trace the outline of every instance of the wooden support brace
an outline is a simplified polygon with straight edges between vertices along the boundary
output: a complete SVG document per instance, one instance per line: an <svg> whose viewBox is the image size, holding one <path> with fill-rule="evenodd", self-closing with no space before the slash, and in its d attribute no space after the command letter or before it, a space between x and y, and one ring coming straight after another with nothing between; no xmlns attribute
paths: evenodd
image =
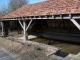
<svg viewBox="0 0 80 60"><path fill-rule="evenodd" d="M28 29L30 29L37 23L39 23L37 21L32 24L31 25Z"/></svg>
<svg viewBox="0 0 80 60"><path fill-rule="evenodd" d="M32 18L28 25L26 29L26 31L27 31L31 24L33 20Z"/></svg>
<svg viewBox="0 0 80 60"><path fill-rule="evenodd" d="M80 30L80 26L75 19L70 19L76 27Z"/></svg>
<svg viewBox="0 0 80 60"><path fill-rule="evenodd" d="M18 20L18 21L24 31L24 26L22 24L20 20Z"/></svg>

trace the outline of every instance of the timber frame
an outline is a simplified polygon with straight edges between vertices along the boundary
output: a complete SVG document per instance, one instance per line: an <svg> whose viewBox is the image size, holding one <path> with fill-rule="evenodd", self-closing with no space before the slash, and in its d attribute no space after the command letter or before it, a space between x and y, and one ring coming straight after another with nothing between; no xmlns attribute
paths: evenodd
<svg viewBox="0 0 80 60"><path fill-rule="evenodd" d="M3 21L8 21L6 20L10 21L8 20L14 20L12 21L17 20L28 20L35 19L33 20L38 19L36 20L41 19L80 19L80 14L62 14L60 15L48 15L36 16L32 16L22 17L10 18L0 19Z"/></svg>
<svg viewBox="0 0 80 60"><path fill-rule="evenodd" d="M60 20L65 19L63 20L69 19L80 31L80 25L76 20L76 19L80 19L80 14L63 14L59 15L50 15L36 16L32 16L24 17L10 18L8 18L2 19L0 20L4 22L5 21L14 21L18 20L18 21L22 28L24 32L24 41L28 40L28 36L27 31L29 28L33 20L40 20L38 19L44 20L49 19L47 20L52 19L53 20L62 19ZM4 24L1 22L2 30L2 35L4 35L4 29L3 28ZM29 24L27 26L26 21L29 20L30 20ZM23 24L21 22L22 20Z"/></svg>

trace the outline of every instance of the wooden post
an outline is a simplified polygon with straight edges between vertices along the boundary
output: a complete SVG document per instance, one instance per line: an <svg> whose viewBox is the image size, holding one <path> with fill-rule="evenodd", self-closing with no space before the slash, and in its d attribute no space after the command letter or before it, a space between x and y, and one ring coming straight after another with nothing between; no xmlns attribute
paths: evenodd
<svg viewBox="0 0 80 60"><path fill-rule="evenodd" d="M1 22L2 32L2 37L5 37L4 30L4 24L5 23Z"/></svg>
<svg viewBox="0 0 80 60"><path fill-rule="evenodd" d="M24 43L27 39L28 41L28 35L26 31L26 21L23 21L24 30L23 28L24 32L24 37L23 35L24 39Z"/></svg>

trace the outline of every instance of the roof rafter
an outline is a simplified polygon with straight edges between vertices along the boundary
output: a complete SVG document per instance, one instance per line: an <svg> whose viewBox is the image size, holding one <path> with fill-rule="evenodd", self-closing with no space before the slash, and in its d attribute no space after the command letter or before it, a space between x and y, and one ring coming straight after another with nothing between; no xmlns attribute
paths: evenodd
<svg viewBox="0 0 80 60"><path fill-rule="evenodd" d="M80 14L64 14L62 15L51 15L39 16L32 16L26 17L14 18L10 18L2 19L2 21L6 21L7 20L8 21L13 20L11 21L18 20L31 20L31 19L35 20L38 19L36 20L40 19L44 19L42 20L47 19L72 19L70 18L75 19L80 19Z"/></svg>

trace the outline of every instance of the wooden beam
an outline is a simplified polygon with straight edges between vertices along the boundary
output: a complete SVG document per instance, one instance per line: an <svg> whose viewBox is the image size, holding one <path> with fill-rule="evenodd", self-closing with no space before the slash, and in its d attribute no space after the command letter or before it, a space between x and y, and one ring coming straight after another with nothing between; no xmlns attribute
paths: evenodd
<svg viewBox="0 0 80 60"><path fill-rule="evenodd" d="M23 35L24 39L24 42L28 40L28 35L26 31L26 21L23 21L24 30L23 28L24 32L24 37Z"/></svg>
<svg viewBox="0 0 80 60"><path fill-rule="evenodd" d="M80 30L80 23L79 25L75 19L70 19L75 26Z"/></svg>
<svg viewBox="0 0 80 60"><path fill-rule="evenodd" d="M26 31L27 31L31 24L33 20L34 19L31 19L26 29Z"/></svg>
<svg viewBox="0 0 80 60"><path fill-rule="evenodd" d="M18 21L24 31L24 26L22 24L20 20L18 20Z"/></svg>

